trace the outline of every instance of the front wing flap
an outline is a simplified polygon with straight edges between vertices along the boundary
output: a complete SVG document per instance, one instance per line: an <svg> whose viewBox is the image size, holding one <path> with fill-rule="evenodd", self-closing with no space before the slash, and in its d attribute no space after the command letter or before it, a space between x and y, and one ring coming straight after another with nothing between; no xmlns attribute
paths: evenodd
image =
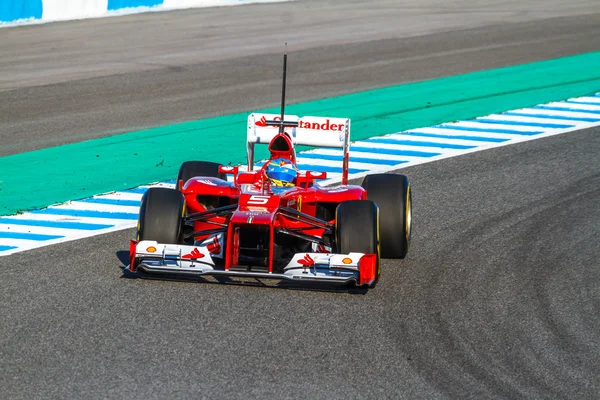
<svg viewBox="0 0 600 400"><path fill-rule="evenodd" d="M282 273L276 273L230 270L216 267L212 257L214 256L206 246L199 245L195 246L162 244L152 241L138 241L132 240L130 244L130 262L129 269L132 273L139 269L145 272L202 275L217 275L277 279L297 281L314 281L338 283L351 283L370 286L377 281L378 265L377 254L352 253L346 254L316 253L297 253L284 269Z"/></svg>

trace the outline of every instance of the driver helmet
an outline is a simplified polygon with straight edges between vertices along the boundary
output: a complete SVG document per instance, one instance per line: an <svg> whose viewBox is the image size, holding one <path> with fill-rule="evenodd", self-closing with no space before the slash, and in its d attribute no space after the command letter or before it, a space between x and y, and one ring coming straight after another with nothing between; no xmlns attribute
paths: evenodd
<svg viewBox="0 0 600 400"><path fill-rule="evenodd" d="M267 166L266 170L266 174L270 181L273 186L281 187L290 186L294 186L297 175L297 170L295 166L290 162L292 161L282 158L277 158L270 161Z"/></svg>

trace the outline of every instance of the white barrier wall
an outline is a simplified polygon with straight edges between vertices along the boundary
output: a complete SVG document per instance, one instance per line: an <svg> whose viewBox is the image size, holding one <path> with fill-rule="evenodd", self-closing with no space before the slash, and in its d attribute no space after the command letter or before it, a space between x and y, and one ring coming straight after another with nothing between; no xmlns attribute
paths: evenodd
<svg viewBox="0 0 600 400"><path fill-rule="evenodd" d="M43 0L43 7L42 20L54 21L59 20L75 19L99 17L104 15L107 13L109 0Z"/></svg>
<svg viewBox="0 0 600 400"><path fill-rule="evenodd" d="M143 12L151 9L155 11L183 8L222 6L286 1L290 0L0 0L0 24L19 22L52 21L91 18L118 14L122 9L122 13Z"/></svg>

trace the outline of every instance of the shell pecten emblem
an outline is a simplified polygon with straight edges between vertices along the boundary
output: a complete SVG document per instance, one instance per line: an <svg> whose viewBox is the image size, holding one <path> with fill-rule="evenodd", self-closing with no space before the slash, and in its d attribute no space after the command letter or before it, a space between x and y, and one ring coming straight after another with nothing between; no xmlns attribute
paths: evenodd
<svg viewBox="0 0 600 400"><path fill-rule="evenodd" d="M347 265L352 263L354 261L350 258L347 257L343 259L342 262L342 263Z"/></svg>

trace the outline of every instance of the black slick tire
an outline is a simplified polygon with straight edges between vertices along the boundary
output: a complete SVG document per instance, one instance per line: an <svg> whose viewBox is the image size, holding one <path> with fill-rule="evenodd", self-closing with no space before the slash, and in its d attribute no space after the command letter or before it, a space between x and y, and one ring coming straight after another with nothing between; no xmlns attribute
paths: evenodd
<svg viewBox="0 0 600 400"><path fill-rule="evenodd" d="M355 252L369 254L376 254L377 258L375 282L370 286L374 286L378 279L380 274L379 226L379 214L377 205L373 201L367 200L353 200L340 203L336 210L336 226L335 237L337 252L341 254L347 254L351 252Z"/></svg>
<svg viewBox="0 0 600 400"><path fill-rule="evenodd" d="M365 177L361 186L367 191L367 198L377 204L380 214L380 235L381 257L403 259L409 251L412 231L412 198L410 182L406 176L393 174L373 174Z"/></svg>
<svg viewBox="0 0 600 400"><path fill-rule="evenodd" d="M167 188L150 188L143 196L140 208L137 237L138 240L153 240L163 244L178 244L182 242L183 220L182 216L185 205L184 196L178 190Z"/></svg>

